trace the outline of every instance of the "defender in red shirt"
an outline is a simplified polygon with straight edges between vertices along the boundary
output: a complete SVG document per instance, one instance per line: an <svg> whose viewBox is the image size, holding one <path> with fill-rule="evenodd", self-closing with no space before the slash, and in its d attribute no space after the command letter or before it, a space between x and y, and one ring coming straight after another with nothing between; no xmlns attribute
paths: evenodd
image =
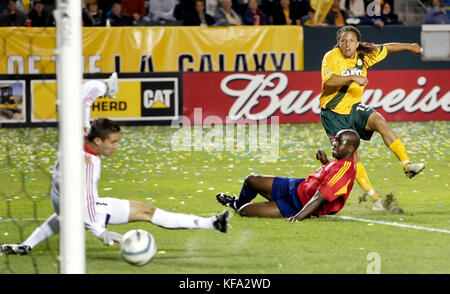
<svg viewBox="0 0 450 294"><path fill-rule="evenodd" d="M324 151L318 150L315 157L325 164L305 179L279 177L273 176L251 175L247 177L241 190L239 197L231 196L221 193L216 195L217 199L221 204L231 207L241 216L273 217L284 217L291 221L300 221L312 215L318 215L335 214L343 208L353 186L356 172L354 153L359 146L360 138L356 131L346 129L338 133L332 147L332 156L337 159L329 162ZM267 202L250 202L259 194L266 198Z"/></svg>

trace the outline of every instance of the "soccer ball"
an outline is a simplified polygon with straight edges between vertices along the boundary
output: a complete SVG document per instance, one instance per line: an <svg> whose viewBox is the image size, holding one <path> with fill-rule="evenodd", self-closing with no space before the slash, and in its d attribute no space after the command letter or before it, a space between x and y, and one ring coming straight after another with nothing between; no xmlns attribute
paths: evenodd
<svg viewBox="0 0 450 294"><path fill-rule="evenodd" d="M120 246L121 254L124 260L131 264L136 265L144 265L151 261L156 254L157 246L154 237L148 232L144 230L140 229L134 229L136 230L131 230L124 234Z"/></svg>

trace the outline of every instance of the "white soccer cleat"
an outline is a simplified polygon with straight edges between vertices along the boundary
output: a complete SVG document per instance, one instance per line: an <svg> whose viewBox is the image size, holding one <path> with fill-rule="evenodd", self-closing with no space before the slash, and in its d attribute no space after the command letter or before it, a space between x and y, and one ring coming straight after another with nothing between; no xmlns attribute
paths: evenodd
<svg viewBox="0 0 450 294"><path fill-rule="evenodd" d="M425 167L424 163L420 163L410 162L406 167L404 170L405 173L408 178L411 178L420 173Z"/></svg>
<svg viewBox="0 0 450 294"><path fill-rule="evenodd" d="M107 87L106 94L108 96L112 98L116 98L115 94L116 95L119 89L118 81L118 77L116 72L114 72L109 78L105 80L105 83Z"/></svg>
<svg viewBox="0 0 450 294"><path fill-rule="evenodd" d="M383 205L383 202L381 198L378 198L373 201L373 205L372 210L375 211L384 211L385 209Z"/></svg>

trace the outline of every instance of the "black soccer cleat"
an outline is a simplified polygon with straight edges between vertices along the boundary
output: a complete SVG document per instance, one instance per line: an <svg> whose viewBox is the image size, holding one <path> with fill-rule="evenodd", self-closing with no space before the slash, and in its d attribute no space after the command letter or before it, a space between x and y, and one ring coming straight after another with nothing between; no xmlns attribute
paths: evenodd
<svg viewBox="0 0 450 294"><path fill-rule="evenodd" d="M30 246L21 244L2 244L4 245L0 245L0 255L14 255L12 254L19 255L27 255L32 250Z"/></svg>
<svg viewBox="0 0 450 294"><path fill-rule="evenodd" d="M237 199L236 196L230 196L226 194L221 192L216 195L218 202L225 206L233 208L237 213L237 209L238 211L236 204Z"/></svg>
<svg viewBox="0 0 450 294"><path fill-rule="evenodd" d="M220 214L215 215L216 220L213 223L214 228L221 232L226 233L228 229L228 227L232 227L229 224L229 222L232 216L228 210L225 210Z"/></svg>

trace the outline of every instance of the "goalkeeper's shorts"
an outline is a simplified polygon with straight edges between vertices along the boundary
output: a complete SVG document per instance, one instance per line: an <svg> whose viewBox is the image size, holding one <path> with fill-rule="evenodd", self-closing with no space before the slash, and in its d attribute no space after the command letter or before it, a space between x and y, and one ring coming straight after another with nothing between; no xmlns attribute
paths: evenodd
<svg viewBox="0 0 450 294"><path fill-rule="evenodd" d="M96 202L96 216L97 222L101 223L105 228L109 223L115 225L128 223L130 210L130 204L128 200L119 199L115 198L110 198L104 197L106 198L98 198Z"/></svg>
<svg viewBox="0 0 450 294"><path fill-rule="evenodd" d="M130 204L129 200L118 199L116 198L102 197L96 199L95 204L95 217L96 223L98 223L104 228L106 228L108 224L123 224L128 223L130 211ZM60 211L60 198L53 193L52 194L52 201L53 207L55 212L59 215Z"/></svg>

